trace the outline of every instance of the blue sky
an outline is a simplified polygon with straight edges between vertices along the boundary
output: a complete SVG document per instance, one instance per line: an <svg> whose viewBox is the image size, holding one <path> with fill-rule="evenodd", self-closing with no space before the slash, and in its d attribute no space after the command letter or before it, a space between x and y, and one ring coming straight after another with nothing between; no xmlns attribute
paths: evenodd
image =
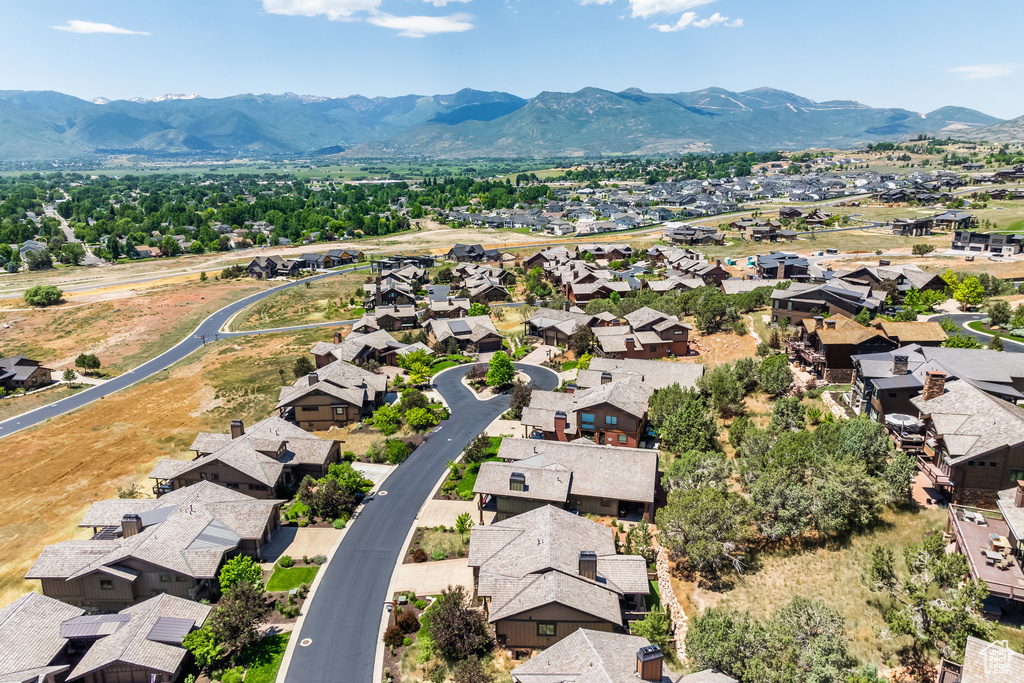
<svg viewBox="0 0 1024 683"><path fill-rule="evenodd" d="M245 92L383 96L447 93L466 87L507 91L527 98L545 90L574 91L589 85L616 91L634 86L652 92L678 92L716 86L739 91L767 85L817 100L854 99L872 106L900 107L925 112L944 105L968 106L1006 119L1024 114L1024 62L1016 62L1009 42L985 37L1020 35L1024 20L1020 0L987 0L967 7L957 0L537 0L0 0L5 26L5 62L0 89L58 90L84 98L152 97L171 92L217 97Z"/></svg>

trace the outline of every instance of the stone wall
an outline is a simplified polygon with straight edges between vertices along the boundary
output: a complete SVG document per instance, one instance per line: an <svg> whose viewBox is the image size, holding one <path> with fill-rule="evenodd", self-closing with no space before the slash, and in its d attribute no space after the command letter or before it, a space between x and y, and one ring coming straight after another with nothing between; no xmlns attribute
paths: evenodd
<svg viewBox="0 0 1024 683"><path fill-rule="evenodd" d="M826 408L838 419L848 419L847 410L837 403L833 397L832 392L822 392L821 399Z"/></svg>
<svg viewBox="0 0 1024 683"><path fill-rule="evenodd" d="M687 626L687 618L677 599L672 587L670 576L669 553L665 548L659 548L656 563L658 584L662 607L668 614L671 622L676 649L680 659L685 661L685 641Z"/></svg>

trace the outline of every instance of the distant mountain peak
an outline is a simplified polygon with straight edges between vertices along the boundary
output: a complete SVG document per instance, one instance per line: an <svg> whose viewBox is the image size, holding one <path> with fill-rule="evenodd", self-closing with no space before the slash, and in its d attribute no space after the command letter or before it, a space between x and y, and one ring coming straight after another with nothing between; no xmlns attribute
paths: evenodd
<svg viewBox="0 0 1024 683"><path fill-rule="evenodd" d="M201 97L195 93L187 94L173 93L169 93L157 97L151 98L135 97L128 100L137 103L151 103L178 100L192 100ZM106 98L97 98L101 100Z"/></svg>

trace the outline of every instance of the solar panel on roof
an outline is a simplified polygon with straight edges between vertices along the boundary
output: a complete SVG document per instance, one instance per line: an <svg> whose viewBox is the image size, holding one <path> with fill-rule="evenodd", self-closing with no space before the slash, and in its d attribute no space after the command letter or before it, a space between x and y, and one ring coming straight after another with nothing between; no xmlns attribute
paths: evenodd
<svg viewBox="0 0 1024 683"><path fill-rule="evenodd" d="M181 644L184 638L192 629L195 625L194 619L166 617L159 617L147 635L145 639L155 642L171 644Z"/></svg>
<svg viewBox="0 0 1024 683"><path fill-rule="evenodd" d="M112 634L118 630L122 625L130 620L131 616L127 614L110 614L106 615L91 615L75 617L66 621L61 624L60 633L61 637L66 639L79 638L98 638Z"/></svg>
<svg viewBox="0 0 1024 683"><path fill-rule="evenodd" d="M471 332L469 325L465 321L461 320L454 320L449 323L449 327L454 334L467 334Z"/></svg>

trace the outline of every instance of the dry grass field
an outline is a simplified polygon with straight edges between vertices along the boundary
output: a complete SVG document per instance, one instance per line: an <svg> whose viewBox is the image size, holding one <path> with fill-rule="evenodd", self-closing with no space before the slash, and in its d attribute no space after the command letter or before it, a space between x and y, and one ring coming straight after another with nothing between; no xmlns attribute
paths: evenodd
<svg viewBox="0 0 1024 683"><path fill-rule="evenodd" d="M245 331L276 328L319 323L330 321L358 319L363 313L361 296L357 296L356 292L370 276L367 270L337 275L310 283L306 286L296 286L274 294L248 307L235 316L228 326L233 331Z"/></svg>
<svg viewBox="0 0 1024 683"><path fill-rule="evenodd" d="M321 332L317 331L296 334L259 335L214 343L145 382L36 427L5 438L0 453L0 480L4 480L4 496L0 504L0 604L6 604L35 585L21 578L44 545L71 538L88 537L88 532L75 526L91 502L113 496L117 487L139 482L149 496L151 482L145 477L159 457L192 458L187 449L198 431L226 432L231 419L241 419L248 423L270 416L282 382L292 380L291 366L297 356L305 354Z"/></svg>
<svg viewBox="0 0 1024 683"><path fill-rule="evenodd" d="M246 279L231 281L198 281L198 276L192 275L185 282L153 283L135 288L118 287L81 294L66 294L67 304L44 309L26 309L19 299L0 300L0 357L20 353L42 361L55 370L73 365L75 357L82 352L95 353L103 364L103 371L118 374L158 355L179 342L210 314L232 302L271 286L261 281Z"/></svg>

